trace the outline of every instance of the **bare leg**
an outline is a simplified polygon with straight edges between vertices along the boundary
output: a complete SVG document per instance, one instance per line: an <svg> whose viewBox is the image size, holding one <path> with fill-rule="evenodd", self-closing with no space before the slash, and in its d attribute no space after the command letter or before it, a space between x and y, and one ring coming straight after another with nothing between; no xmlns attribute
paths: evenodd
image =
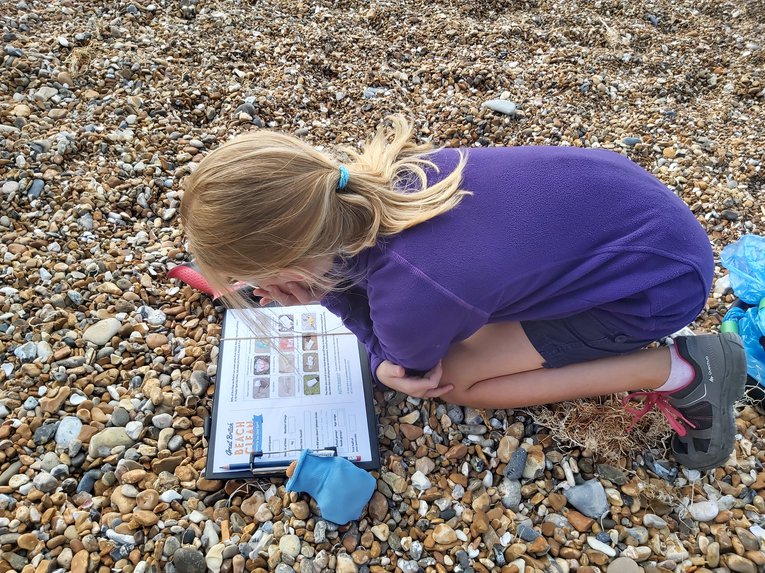
<svg viewBox="0 0 765 573"><path fill-rule="evenodd" d="M448 402L482 408L512 408L557 402L565 400L643 389L656 389L666 381L670 370L670 356L667 348L638 351L627 355L611 357L554 369L542 368L543 359L529 341L519 323L499 323L485 326L470 338L451 347L443 362L444 369L443 382L454 384L454 389L442 398Z"/></svg>

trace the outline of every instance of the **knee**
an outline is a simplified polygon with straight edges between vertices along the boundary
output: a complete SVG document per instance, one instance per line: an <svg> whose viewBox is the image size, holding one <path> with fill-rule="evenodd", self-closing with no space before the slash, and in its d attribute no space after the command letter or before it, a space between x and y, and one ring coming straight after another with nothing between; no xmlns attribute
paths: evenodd
<svg viewBox="0 0 765 573"><path fill-rule="evenodd" d="M441 399L448 403L463 406L470 406L469 397L469 390L476 381L466 379L466 376L460 376L458 372L450 371L445 369L442 376L441 382L441 386L450 385L454 387L447 393L442 395Z"/></svg>

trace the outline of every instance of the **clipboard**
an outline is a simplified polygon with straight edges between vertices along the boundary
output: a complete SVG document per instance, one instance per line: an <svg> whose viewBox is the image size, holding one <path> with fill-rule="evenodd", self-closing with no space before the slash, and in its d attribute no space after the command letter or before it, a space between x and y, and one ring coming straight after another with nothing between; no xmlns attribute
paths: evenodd
<svg viewBox="0 0 765 573"><path fill-rule="evenodd" d="M305 448L321 455L344 456L366 471L380 469L380 457L369 360L364 347L337 317L319 305L280 307L273 305L261 309L225 310L220 342L212 414L204 421L208 447L205 474L206 479L245 479L255 477L280 477ZM242 313L251 313L271 320L272 329L256 333L246 326Z"/></svg>

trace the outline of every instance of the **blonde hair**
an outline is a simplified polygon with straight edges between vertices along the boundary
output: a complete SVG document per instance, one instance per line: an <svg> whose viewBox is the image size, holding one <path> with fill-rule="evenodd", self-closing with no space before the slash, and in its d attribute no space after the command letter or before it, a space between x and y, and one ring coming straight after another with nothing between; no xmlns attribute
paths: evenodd
<svg viewBox="0 0 765 573"><path fill-rule="evenodd" d="M426 159L433 147L410 142L414 128L401 117L393 117L389 128L382 128L358 151L344 147L349 178L346 187L338 191L340 162L291 135L261 130L238 136L209 154L185 181L185 190L180 211L191 251L207 280L221 293L232 280L256 283L284 269L302 269L302 264L331 256L350 257L375 244L379 238L393 235L455 208L466 193L460 187L465 158L461 159L456 169L438 183L428 186L425 167L436 167ZM406 193L398 188L407 185Z"/></svg>

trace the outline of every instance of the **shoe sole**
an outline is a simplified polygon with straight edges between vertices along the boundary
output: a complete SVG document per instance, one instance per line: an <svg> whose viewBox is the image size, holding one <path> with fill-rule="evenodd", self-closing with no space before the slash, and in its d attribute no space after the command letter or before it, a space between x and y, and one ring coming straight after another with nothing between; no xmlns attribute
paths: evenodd
<svg viewBox="0 0 765 573"><path fill-rule="evenodd" d="M740 337L734 333L720 333L720 342L724 351L722 356L733 356L744 355L744 360L726 361L724 379L726 381L723 395L725 406L725 420L726 430L723 434L724 440L719 450L719 454L710 462L708 453L704 455L705 465L681 463L687 467L701 471L711 470L721 466L729 458L734 446L736 431L734 409L735 402L742 398L745 392L746 380L746 367L745 352ZM680 457L696 458L696 455L680 454ZM679 454L673 453L677 458Z"/></svg>

